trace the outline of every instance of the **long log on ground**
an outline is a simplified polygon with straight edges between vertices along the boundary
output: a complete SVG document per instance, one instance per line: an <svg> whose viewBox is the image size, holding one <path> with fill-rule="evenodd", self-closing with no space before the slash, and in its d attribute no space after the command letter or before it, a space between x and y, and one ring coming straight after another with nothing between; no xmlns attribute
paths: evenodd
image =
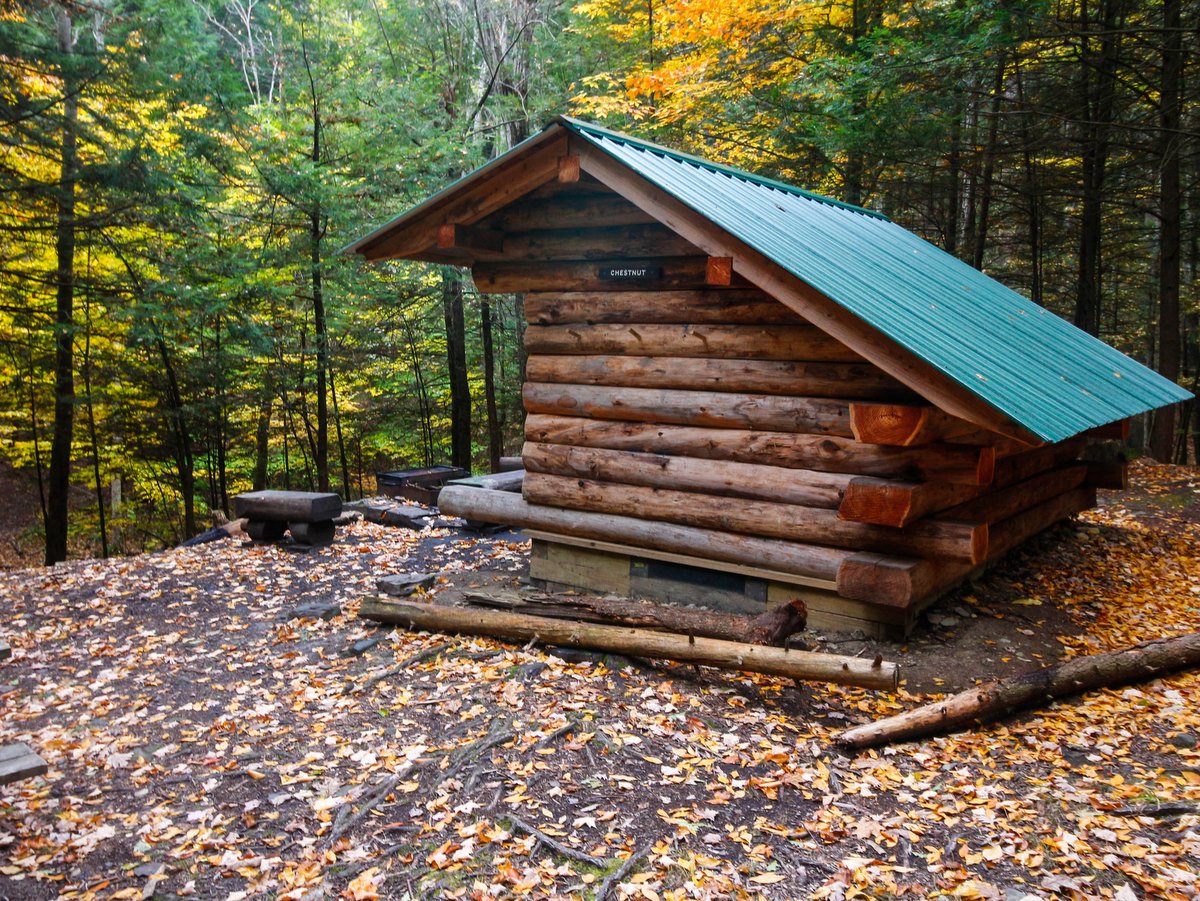
<svg viewBox="0 0 1200 901"><path fill-rule="evenodd" d="M754 644L782 647L790 636L804 630L808 611L803 601L798 599L766 611L758 616L741 615L708 609L611 596L555 594L505 591L467 591L463 596L467 604L544 617L638 628Z"/></svg>
<svg viewBox="0 0 1200 901"><path fill-rule="evenodd" d="M618 543L698 557L748 565L833 582L840 564L851 552L836 548L759 538L647 520L639 517L615 516L530 504L517 494L448 485L439 496L439 508L443 513L477 521L539 529L564 535Z"/></svg>
<svg viewBox="0 0 1200 901"><path fill-rule="evenodd" d="M581 324L526 327L523 344L529 354L604 355L648 356L797 361L862 362L862 358L813 325L782 325L766 327L755 325L729 325L651 324Z"/></svg>
<svg viewBox="0 0 1200 901"><path fill-rule="evenodd" d="M759 290L701 289L692 291L596 292L544 292L527 294L524 301L525 316L530 325L554 325L574 323L644 323L782 325L805 325L805 321L789 308Z"/></svg>
<svg viewBox="0 0 1200 901"><path fill-rule="evenodd" d="M522 456L529 471L553 475L579 477L648 487L676 489L723 496L774 501L804 506L832 509L837 507L842 492L853 477L848 475L715 460L528 442L523 447Z"/></svg>
<svg viewBox="0 0 1200 901"><path fill-rule="evenodd" d="M701 664L724 669L871 688L894 690L898 683L899 667L895 663L807 652L647 630L548 619L495 611L389 602L367 597L362 603L359 615L372 620L416 628L524 641L535 640L549 645L583 648L626 655Z"/></svg>
<svg viewBox="0 0 1200 901"><path fill-rule="evenodd" d="M854 438L864 443L906 447L922 445L979 432L978 426L947 414L929 405L884 404L879 403L856 403L850 405L850 420Z"/></svg>
<svg viewBox="0 0 1200 901"><path fill-rule="evenodd" d="M806 397L885 400L910 398L912 392L871 364L649 356L589 355L539 355L528 357L526 375L527 381L566 384L571 383L602 386L693 390Z"/></svg>
<svg viewBox="0 0 1200 901"><path fill-rule="evenodd" d="M528 473L521 493L529 503L628 517L641 517L695 527L846 548L979 563L986 558L988 550L988 528L985 524L928 519L901 530L838 520L836 511L740 498L718 498L692 492L668 490L535 473Z"/></svg>
<svg viewBox="0 0 1200 901"><path fill-rule="evenodd" d="M658 453L803 469L905 479L940 481L971 485L987 485L992 479L996 454L991 448L965 447L937 444L914 448L903 448L863 445L850 439L782 432L707 428L628 422L602 421L585 418L533 414L526 418L526 436L529 441Z"/></svg>
<svg viewBox="0 0 1200 901"><path fill-rule="evenodd" d="M843 731L836 740L843 748L859 749L958 730L999 718L1047 699L1062 698L1101 688L1118 686L1200 666L1200 633L1190 633L1178 637L1146 641L1129 648L1077 658L1038 670L998 680L889 718Z"/></svg>
<svg viewBox="0 0 1200 901"><path fill-rule="evenodd" d="M751 429L851 437L847 404L841 401L819 398L742 394L648 388L619 388L527 382L523 388L524 407L529 413L570 416L622 421L636 421L708 427Z"/></svg>
<svg viewBox="0 0 1200 901"><path fill-rule="evenodd" d="M515 293L563 290L568 287L584 290L604 290L621 291L695 289L711 286L708 256L690 256L600 260L593 262L480 262L471 270L477 289L482 293ZM602 273L608 269L641 270L647 274L643 280L633 278L617 280L604 277ZM741 276L732 276L731 286L744 288L749 285Z"/></svg>

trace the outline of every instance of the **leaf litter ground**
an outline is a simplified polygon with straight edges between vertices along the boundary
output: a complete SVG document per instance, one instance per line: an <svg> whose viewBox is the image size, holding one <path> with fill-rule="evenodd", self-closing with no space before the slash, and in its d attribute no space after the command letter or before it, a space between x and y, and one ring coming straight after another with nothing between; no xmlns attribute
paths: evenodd
<svg viewBox="0 0 1200 901"><path fill-rule="evenodd" d="M434 595L471 581L512 582L523 568L526 545L517 534L468 539L447 528L418 533L361 523L340 530L335 545L308 554L225 542L143 556L0 574L1 632L15 650L0 672L0 742L27 741L49 761L49 776L0 788L0 898L453 898L554 897L625 899L744 898L1200 898L1200 677L1191 673L1060 703L983 729L846 757L832 747L836 732L1001 673L1200 628L1200 479L1190 469L1141 465L1132 491L1038 540L988 576L935 606L910 643L892 644L816 635L838 653L882 654L905 664L908 683L895 695L670 665L653 665L377 627L356 618L357 602L382 575L424 569L446 574Z"/></svg>

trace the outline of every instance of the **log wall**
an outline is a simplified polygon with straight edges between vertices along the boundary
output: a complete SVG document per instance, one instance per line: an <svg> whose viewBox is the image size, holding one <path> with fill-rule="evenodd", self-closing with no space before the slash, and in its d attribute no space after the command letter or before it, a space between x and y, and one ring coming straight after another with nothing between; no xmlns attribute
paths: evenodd
<svg viewBox="0 0 1200 901"><path fill-rule="evenodd" d="M523 502L505 501L507 521L578 539L602 540L743 566L766 566L832 586L855 616L912 623L914 610L1034 533L1093 504L1097 485L1120 483L1120 464L1105 460L1081 461L1086 438L1031 449L948 415L739 277L730 260L706 256L620 198L586 180L549 186L477 224L473 233L447 233L446 246L473 241L491 255L475 255L474 277L481 292L524 292L528 361L524 400L527 413ZM464 515L486 520L490 501L474 496L461 500Z"/></svg>

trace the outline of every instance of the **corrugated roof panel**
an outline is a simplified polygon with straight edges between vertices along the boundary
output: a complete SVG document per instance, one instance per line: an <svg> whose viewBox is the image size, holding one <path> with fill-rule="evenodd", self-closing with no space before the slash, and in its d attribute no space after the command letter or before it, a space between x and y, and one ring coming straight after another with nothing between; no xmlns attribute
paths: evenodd
<svg viewBox="0 0 1200 901"><path fill-rule="evenodd" d="M809 284L1047 442L1062 440L1085 430L1191 397L1187 391L884 217L781 184L714 165L582 123L564 119L573 130L732 235Z"/></svg>

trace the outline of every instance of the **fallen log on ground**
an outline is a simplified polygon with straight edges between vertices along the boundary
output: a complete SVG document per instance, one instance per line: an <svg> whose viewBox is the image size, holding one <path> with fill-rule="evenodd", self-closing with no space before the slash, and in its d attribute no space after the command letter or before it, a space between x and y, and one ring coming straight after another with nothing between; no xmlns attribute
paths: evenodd
<svg viewBox="0 0 1200 901"><path fill-rule="evenodd" d="M1111 687L1152 678L1178 670L1200 666L1200 633L1191 633L1174 638L1150 640L1128 648L1074 659L1038 670L994 681L889 718L849 729L839 735L835 741L842 747L855 750L953 731L996 719L1041 700L1066 697L1099 688Z"/></svg>
<svg viewBox="0 0 1200 901"><path fill-rule="evenodd" d="M726 669L855 686L893 690L898 686L899 665L891 662L800 651L647 630L549 619L519 614L423 604L397 603L371 597L363 599L359 615L375 621L435 631L467 634L522 641L536 640L548 645L590 649L630 656L675 660Z"/></svg>
<svg viewBox="0 0 1200 901"><path fill-rule="evenodd" d="M807 619L806 605L799 599L780 605L757 616L742 615L701 608L680 606L611 596L554 594L506 591L468 592L463 597L468 605L550 618L638 628L753 644L782 647L790 636L805 629Z"/></svg>

